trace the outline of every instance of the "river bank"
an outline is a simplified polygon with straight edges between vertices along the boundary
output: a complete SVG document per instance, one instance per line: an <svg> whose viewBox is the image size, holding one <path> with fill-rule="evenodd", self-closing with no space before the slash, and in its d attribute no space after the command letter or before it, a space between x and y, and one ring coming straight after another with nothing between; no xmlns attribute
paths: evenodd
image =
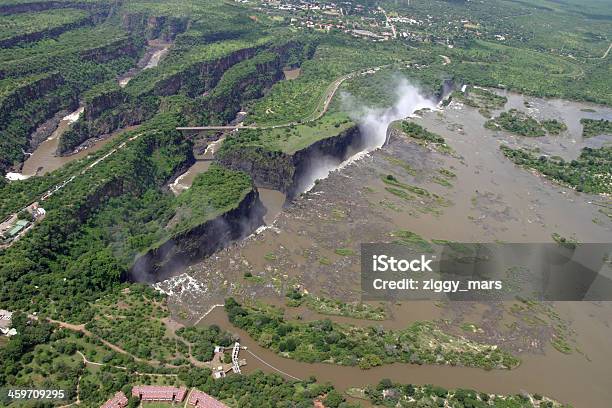
<svg viewBox="0 0 612 408"><path fill-rule="evenodd" d="M100 149L120 134L135 127L130 127L90 140L78 147L72 154L61 156L57 154L60 138L83 113L85 106L79 106L76 110L64 116L57 122L56 127L45 140L38 144L23 163L20 174L27 177L43 175L59 168L73 161L84 157ZM136 66L118 78L120 86L125 86L136 75L143 70L155 67L169 50L172 43L159 40L150 40L144 54L138 62Z"/></svg>
<svg viewBox="0 0 612 408"><path fill-rule="evenodd" d="M580 104L529 99L529 105L537 106L542 117L563 117L568 110L575 113L565 134L528 140L502 132L494 132L484 128L485 117L475 109L454 102L441 111L425 111L413 121L444 137L452 152L441 152L398 134L393 135L387 145L335 171L281 211L271 226L188 269L186 273L158 285L169 292L174 315L183 317L184 322L193 323L214 303L221 303L229 295L248 301L262 300L266 303L285 304L283 293L296 284L314 294L347 301L359 300L359 243L388 241L394 231L410 231L429 239L444 239L462 242L551 242L554 232L583 242L607 242L612 232L612 225L595 204L601 197L582 194L537 176L516 166L501 154L499 147L502 143L539 144L543 150L571 155L591 140L582 141L577 122L586 108ZM385 376L400 382L431 383L449 387L463 387L498 393L538 392L577 406L605 407L611 396L605 371L612 356L605 340L611 335L608 303L556 303L550 306L568 328L566 335L572 354L563 354L552 346L556 333L551 322L529 325L513 312L511 304L488 304L408 302L401 305L385 304L392 319L378 322L332 317L336 321L369 326L402 327L416 320L436 320L447 329L461 332L463 323L475 324L483 333L462 333L515 351L523 361L519 368L505 372L475 370L466 368L392 365L362 371L355 368L293 362L255 345L252 340L229 324L219 308L199 324L216 323L229 330L240 334L244 342L266 361L294 376L305 377L312 374L343 389L375 383ZM432 195L408 200L391 193L382 179L388 173L403 182L426 190ZM308 311L289 309L288 314L304 321L324 317ZM338 253L338 248L349 248L354 255ZM271 368L249 361L249 367ZM508 107L525 101L510 99ZM606 114L606 109L597 107L595 112ZM575 391L582 389L593 390L588 393ZM549 373L564 373L560 378Z"/></svg>

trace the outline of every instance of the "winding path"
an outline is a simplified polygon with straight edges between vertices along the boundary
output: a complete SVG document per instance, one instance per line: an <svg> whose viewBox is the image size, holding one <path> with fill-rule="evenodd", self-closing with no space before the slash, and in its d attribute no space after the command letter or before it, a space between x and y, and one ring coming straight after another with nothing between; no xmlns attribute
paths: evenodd
<svg viewBox="0 0 612 408"><path fill-rule="evenodd" d="M612 41L609 46L605 52L602 57L599 58L601 59L605 59L608 55L610 51L612 48Z"/></svg>

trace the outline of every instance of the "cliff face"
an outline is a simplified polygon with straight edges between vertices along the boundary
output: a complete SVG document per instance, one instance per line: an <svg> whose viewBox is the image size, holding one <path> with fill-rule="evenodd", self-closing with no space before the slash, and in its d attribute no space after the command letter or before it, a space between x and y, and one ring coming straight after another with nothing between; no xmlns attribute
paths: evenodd
<svg viewBox="0 0 612 408"><path fill-rule="evenodd" d="M166 41L170 41L174 39L176 35L185 31L188 26L188 18L181 18L170 16L152 16L147 19L145 34L146 39L158 38Z"/></svg>
<svg viewBox="0 0 612 408"><path fill-rule="evenodd" d="M157 84L153 91L154 95L129 96L121 90L113 90L95 97L86 105L84 117L75 123L70 130L62 134L58 147L58 154L62 155L69 154L82 143L89 139L110 133L121 128L141 123L154 115L159 105L159 96L173 95L183 89L188 93L193 93L211 89L227 69L235 64L256 54L259 48L250 48L237 51L220 59L195 65L186 70L176 74Z"/></svg>
<svg viewBox="0 0 612 408"><path fill-rule="evenodd" d="M39 126L51 118L58 111L64 109L70 109L78 105L77 95L65 82L64 78L58 74L51 74L27 85L21 87L3 99L0 105L0 129L5 143L0 148L0 175L23 160L25 150L27 150L30 143L31 135Z"/></svg>
<svg viewBox="0 0 612 408"><path fill-rule="evenodd" d="M354 126L342 132L336 136L320 140L316 142L304 149L297 152L293 155L293 164L295 168L290 189L286 191L288 199L291 199L302 192L304 186L302 182L303 178L310 173L317 164L317 159L326 156L341 161L347 160L350 156L362 150L364 146L364 142L358 126Z"/></svg>
<svg viewBox="0 0 612 408"><path fill-rule="evenodd" d="M234 241L249 235L258 227L263 225L263 216L265 210L259 198L257 190L253 188L244 198L237 207L215 218L173 237L160 246L150 250L136 260L129 273L128 280L153 283L166 279L187 266L194 261L210 255Z"/></svg>
<svg viewBox="0 0 612 408"><path fill-rule="evenodd" d="M218 157L218 161L222 164L232 169L246 172L252 177L256 185L260 187L278 190L287 193L292 187L295 171L295 166L292 156L281 152L268 150L261 147L248 147L233 150Z"/></svg>
<svg viewBox="0 0 612 408"><path fill-rule="evenodd" d="M84 111L84 119L87 121L92 121L96 119L106 110L111 109L125 102L128 97L121 89L117 89L93 97L91 101L86 104Z"/></svg>
<svg viewBox="0 0 612 408"><path fill-rule="evenodd" d="M49 92L56 89L65 82L63 77L58 72L44 77L27 85L21 87L17 89L11 94L7 96L1 101L0 108L0 117L4 119L9 117L10 112L21 108L31 101L40 98ZM3 122L0 118L0 130L2 127Z"/></svg>
<svg viewBox="0 0 612 408"><path fill-rule="evenodd" d="M28 151L32 151L36 149L41 143L48 139L51 135L57 128L61 121L63 117L71 112L68 110L63 110L58 112L50 119L49 119L42 124L31 134L29 144Z"/></svg>
<svg viewBox="0 0 612 408"><path fill-rule="evenodd" d="M118 129L133 125L139 124L149 119L155 114L158 105L156 100L148 101L143 101L143 103L129 103L120 104L115 108L112 106L113 98L101 98L100 105L97 105L96 111L91 105L85 112L89 112L90 120L86 120L80 119L72 125L71 129L63 133L60 138L58 145L57 154L62 155L68 155L77 147L86 141L91 138L109 134Z"/></svg>
<svg viewBox="0 0 612 408"><path fill-rule="evenodd" d="M335 136L320 140L292 155L276 151L270 151L260 147L247 147L222 154L218 159L220 163L232 169L244 171L250 174L257 186L279 190L287 195L287 199L291 199L300 192L302 178L312 170L312 166L316 164L316 159L323 156L330 156L341 161L347 159L351 153L360 150L363 144L361 136L357 125Z"/></svg>
<svg viewBox="0 0 612 408"><path fill-rule="evenodd" d="M252 58L262 47L254 47L252 48L247 48L236 51L226 56L213 61L207 61L193 65L184 71L175 74L159 82L154 89L154 94L158 96L166 96L176 94L180 90L184 90L190 97L195 97L213 88L217 83L225 71L234 65L246 59Z"/></svg>
<svg viewBox="0 0 612 408"><path fill-rule="evenodd" d="M0 47L5 48L10 48L20 43L37 41L43 38L51 38L56 37L65 32L71 30L81 27L93 24L94 20L92 16L88 16L78 21L49 29L27 34L16 36L0 41Z"/></svg>
<svg viewBox="0 0 612 408"><path fill-rule="evenodd" d="M127 56L132 57L136 57L139 52L139 45L135 43L133 38L129 37L115 41L107 45L85 51L80 54L80 57L85 60L94 61L100 63L104 63L118 58Z"/></svg>
<svg viewBox="0 0 612 408"><path fill-rule="evenodd" d="M152 16L142 13L127 13L121 16L121 23L124 28L130 32L135 33L141 33L147 40L156 39L160 39L166 41L171 41L179 34L185 31L188 27L189 22L188 18L182 18L171 16Z"/></svg>

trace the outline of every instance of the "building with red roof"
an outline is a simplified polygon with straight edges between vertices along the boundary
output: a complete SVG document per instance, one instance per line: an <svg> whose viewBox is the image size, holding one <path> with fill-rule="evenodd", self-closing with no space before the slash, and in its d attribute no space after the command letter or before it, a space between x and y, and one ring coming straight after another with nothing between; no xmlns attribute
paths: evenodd
<svg viewBox="0 0 612 408"><path fill-rule="evenodd" d="M193 406L196 408L228 408L226 405L207 394L196 389L194 389L190 394L188 401L188 404Z"/></svg>
<svg viewBox="0 0 612 408"><path fill-rule="evenodd" d="M144 385L140 386L136 386L132 388L132 395L138 398L142 401L157 401L180 402L184 399L187 391L185 387L178 388L171 386L151 386Z"/></svg>
<svg viewBox="0 0 612 408"><path fill-rule="evenodd" d="M104 403L101 407L102 408L123 408L127 407L128 403L128 399L123 392L119 391L110 399Z"/></svg>

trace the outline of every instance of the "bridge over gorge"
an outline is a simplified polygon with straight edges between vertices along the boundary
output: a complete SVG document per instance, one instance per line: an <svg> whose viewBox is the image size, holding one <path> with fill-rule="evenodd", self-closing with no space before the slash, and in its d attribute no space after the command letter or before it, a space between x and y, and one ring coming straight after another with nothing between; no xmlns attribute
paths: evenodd
<svg viewBox="0 0 612 408"><path fill-rule="evenodd" d="M205 126L183 127L177 127L176 130L183 131L199 131L214 130L218 130L222 131L223 130L246 129L257 129L257 126L248 126L236 125L232 126L228 125L229 126Z"/></svg>

